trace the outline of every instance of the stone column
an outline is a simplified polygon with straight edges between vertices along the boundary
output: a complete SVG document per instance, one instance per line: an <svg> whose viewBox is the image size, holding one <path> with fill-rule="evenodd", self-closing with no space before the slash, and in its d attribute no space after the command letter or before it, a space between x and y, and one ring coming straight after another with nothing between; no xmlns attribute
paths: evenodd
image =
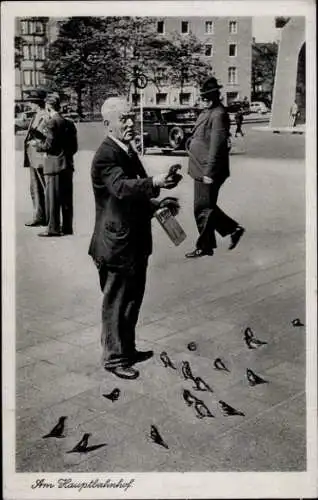
<svg viewBox="0 0 318 500"><path fill-rule="evenodd" d="M298 64L298 59L299 53L305 41L305 17L291 17L282 30L281 43L280 41L277 63L275 79L270 127L287 127L289 123L289 119L290 109L296 97L296 88Z"/></svg>

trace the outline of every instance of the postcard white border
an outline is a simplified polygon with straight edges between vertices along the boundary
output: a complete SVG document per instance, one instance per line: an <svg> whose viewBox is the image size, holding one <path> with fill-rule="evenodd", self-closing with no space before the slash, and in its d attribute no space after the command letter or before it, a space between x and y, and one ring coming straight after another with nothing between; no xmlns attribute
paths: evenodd
<svg viewBox="0 0 318 500"><path fill-rule="evenodd" d="M233 498L315 498L317 494L317 281L317 264L316 245L317 237L316 160L316 48L315 1L237 1L184 1L52 2L2 2L1 31L2 53L2 232L3 337L2 348L3 372L3 448L4 499L85 498ZM14 34L14 17L41 15L65 17L75 15L96 15L187 16L230 16L306 16L306 43L307 53L306 76L307 98L306 117L306 248L307 378L307 449L308 467L305 473L234 473L230 472L214 473L141 473L53 474L49 473L21 474L14 473L15 423L14 417L15 397L14 334L15 310L15 202L14 140L13 119L14 87L13 42ZM80 494L73 490L31 490L30 485L41 476L51 481L61 477L71 477L75 480L135 478L134 486L126 492L118 490L82 490Z"/></svg>

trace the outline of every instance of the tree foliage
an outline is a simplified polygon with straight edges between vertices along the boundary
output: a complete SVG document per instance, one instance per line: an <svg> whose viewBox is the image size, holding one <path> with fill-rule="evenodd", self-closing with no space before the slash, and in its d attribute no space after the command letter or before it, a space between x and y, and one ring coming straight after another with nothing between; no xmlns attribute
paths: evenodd
<svg viewBox="0 0 318 500"><path fill-rule="evenodd" d="M154 28L156 19L149 17L109 17L76 17L70 18L60 24L59 37L49 46L48 57L45 63L45 71L51 86L72 90L76 92L78 100L78 110L81 114L83 96L88 96L92 104L115 92L129 93L136 69L145 75L159 87L161 79L162 70L172 83L177 83L182 87L187 80L198 80L204 72L205 77L209 67L197 57L202 53L202 45L194 35L182 36L175 34L165 36L157 34Z"/></svg>
<svg viewBox="0 0 318 500"><path fill-rule="evenodd" d="M278 50L278 44L274 42L272 43L254 43L252 49L252 94L256 95L260 88L271 96L275 79L276 66Z"/></svg>

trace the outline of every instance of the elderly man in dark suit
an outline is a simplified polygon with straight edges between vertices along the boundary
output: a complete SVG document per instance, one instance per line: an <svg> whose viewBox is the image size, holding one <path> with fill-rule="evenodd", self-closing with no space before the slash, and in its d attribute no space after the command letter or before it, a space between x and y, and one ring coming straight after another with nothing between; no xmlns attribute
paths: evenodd
<svg viewBox="0 0 318 500"><path fill-rule="evenodd" d="M216 247L215 230L223 237L230 235L231 241L229 249L234 249L244 232L244 228L222 211L217 205L217 201L220 187L230 175L229 164L229 150L230 122L228 113L220 101L220 86L214 77L210 77L203 84L201 90L201 97L206 107L200 114L195 125L188 152L189 156L189 174L194 180L194 213L199 235L194 250L186 254L186 258L196 258L208 255L212 256Z"/></svg>
<svg viewBox="0 0 318 500"><path fill-rule="evenodd" d="M102 333L101 340L103 351L102 360L104 369L123 379L136 379L140 373L133 368L134 364L148 359L153 355L152 351L143 352L136 350L135 339L135 329L144 294L148 259L152 251L151 219L158 204L154 198L158 197L161 188L171 189L176 186L179 180L167 173L148 177L131 142L134 137L134 115L130 113L130 107L124 97L111 97L104 102L101 112L108 135L97 151L92 164L91 175L95 201L96 213L95 225L89 249L89 253L93 259L99 271L100 288L103 292L102 319ZM176 214L175 207L166 199L167 203L162 202L161 206L169 206Z"/></svg>
<svg viewBox="0 0 318 500"><path fill-rule="evenodd" d="M47 136L45 141L37 143L37 150L47 154L44 165L44 173L46 181L46 209L48 225L47 231L41 233L37 236L46 237L68 235L73 234L73 179L74 165L73 156L77 151L77 132L74 123L69 120L64 118L60 113L60 100L58 94L52 94L47 97L46 102L46 109L50 117L47 126ZM62 212L62 232L60 225L60 212Z"/></svg>
<svg viewBox="0 0 318 500"><path fill-rule="evenodd" d="M37 140L44 141L47 133L46 128L49 117L45 109L45 102L46 92L39 90L30 102L34 108L35 113L30 123L24 143L24 167L28 167L30 172L30 192L33 205L33 217L31 221L25 223L25 226L46 226L45 194L45 182L43 170L45 159L45 154L36 151L35 145Z"/></svg>

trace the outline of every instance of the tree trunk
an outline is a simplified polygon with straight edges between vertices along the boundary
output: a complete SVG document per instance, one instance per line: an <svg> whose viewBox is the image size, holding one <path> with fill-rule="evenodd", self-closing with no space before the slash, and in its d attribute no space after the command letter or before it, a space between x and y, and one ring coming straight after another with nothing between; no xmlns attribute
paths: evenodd
<svg viewBox="0 0 318 500"><path fill-rule="evenodd" d="M77 113L80 115L78 116L82 116L82 90L81 86L78 86L76 90L77 96Z"/></svg>

